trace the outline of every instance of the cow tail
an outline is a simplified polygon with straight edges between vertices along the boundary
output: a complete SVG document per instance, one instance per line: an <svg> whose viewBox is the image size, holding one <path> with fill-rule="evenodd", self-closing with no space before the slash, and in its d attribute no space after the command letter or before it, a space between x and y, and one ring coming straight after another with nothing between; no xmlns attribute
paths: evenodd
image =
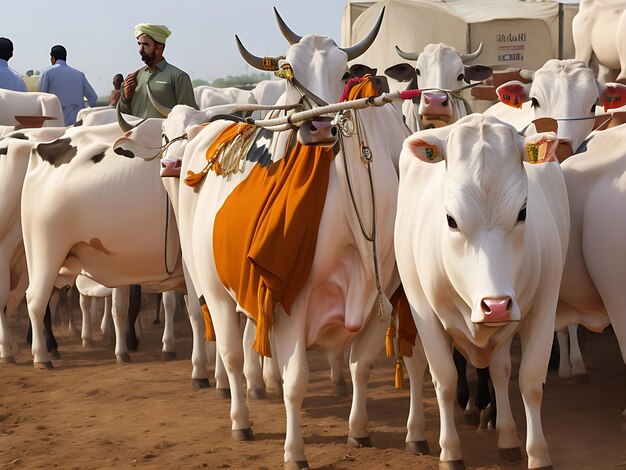
<svg viewBox="0 0 626 470"><path fill-rule="evenodd" d="M258 303L259 309L256 328L257 327L255 340L253 346L256 351L262 356L268 357L272 357L269 339L269 334L273 321L273 314L275 306L275 301L271 291L267 286L264 281L261 281L258 291Z"/></svg>
<svg viewBox="0 0 626 470"><path fill-rule="evenodd" d="M207 305L202 295L199 299L201 306L202 311L205 325L205 341L214 341L216 340L214 328L212 322L211 316Z"/></svg>

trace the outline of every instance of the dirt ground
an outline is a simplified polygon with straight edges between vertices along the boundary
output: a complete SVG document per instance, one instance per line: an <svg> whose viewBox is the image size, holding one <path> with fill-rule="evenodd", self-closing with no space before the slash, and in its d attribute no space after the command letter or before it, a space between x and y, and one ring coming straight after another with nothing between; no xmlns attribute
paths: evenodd
<svg viewBox="0 0 626 470"><path fill-rule="evenodd" d="M229 400L216 397L214 388L199 390L192 389L190 377L191 328L186 320L176 322L177 360L165 363L160 360L162 325L152 325L152 314L147 314L144 323L145 338L129 364L117 366L112 347L96 335L96 347L86 348L62 326L56 329L62 359L54 362L54 371L34 370L30 350L23 340L16 364L0 364L0 468L32 469L45 468L75 469L142 468L165 469L221 468L242 469L282 469L285 411L279 396L249 402L255 438L252 442L234 442L230 436ZM393 386L393 361L382 357L374 370L369 390L368 407L373 448L354 449L346 445L350 397L332 397L325 360L318 351L310 351L311 378L302 413L307 456L311 468L328 470L373 469L436 469L438 460L438 410L432 385L429 380L425 388L428 441L433 455L413 456L405 451L405 425L409 404L408 389L396 390ZM626 404L626 368L621 359L615 335L609 330L601 334L586 334L583 346L590 381L584 384L558 378L554 371L548 375L543 404L543 426L555 469L626 469L626 433L620 432L621 414ZM479 431L465 422L459 409L457 421L465 462L469 469L516 470L526 469L526 460L517 464L509 464L499 459L495 431ZM511 383L511 400L520 438L525 443L525 419L517 381ZM20 338L26 337L24 317L8 319Z"/></svg>

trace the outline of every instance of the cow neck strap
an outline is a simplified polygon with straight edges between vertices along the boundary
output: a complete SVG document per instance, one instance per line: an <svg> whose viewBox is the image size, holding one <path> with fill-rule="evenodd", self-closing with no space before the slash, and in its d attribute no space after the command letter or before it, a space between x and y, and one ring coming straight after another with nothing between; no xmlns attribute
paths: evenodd
<svg viewBox="0 0 626 470"><path fill-rule="evenodd" d="M384 313L384 294L381 286L379 265L377 253L376 210L376 204L371 164L373 161L373 155L367 143L367 139L365 133L360 124L359 115L358 111L354 109L355 132L349 135L340 134L339 139L346 177L348 187L353 207L359 223L361 231L366 240L372 242L372 247L376 286L379 309L378 315L379 321L384 322L389 320ZM348 163L344 143L344 137L350 137L355 134L359 140L360 152L360 156L361 160L367 169L369 182L372 206L372 220L371 231L369 234L365 227L363 219L358 207L354 193L352 182L350 178Z"/></svg>

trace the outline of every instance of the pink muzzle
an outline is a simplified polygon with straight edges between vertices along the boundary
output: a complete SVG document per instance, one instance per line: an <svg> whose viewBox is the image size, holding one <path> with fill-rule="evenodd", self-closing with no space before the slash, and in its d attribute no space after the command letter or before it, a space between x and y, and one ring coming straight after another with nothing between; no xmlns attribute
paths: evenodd
<svg viewBox="0 0 626 470"><path fill-rule="evenodd" d="M513 302L510 296L504 296L506 297L492 298L486 298L482 299L481 304L482 318L475 323L492 323L507 322L511 321L512 306Z"/></svg>
<svg viewBox="0 0 626 470"><path fill-rule="evenodd" d="M173 160L161 160L161 166L160 177L173 177L180 178L181 168L181 161L179 160L171 161Z"/></svg>

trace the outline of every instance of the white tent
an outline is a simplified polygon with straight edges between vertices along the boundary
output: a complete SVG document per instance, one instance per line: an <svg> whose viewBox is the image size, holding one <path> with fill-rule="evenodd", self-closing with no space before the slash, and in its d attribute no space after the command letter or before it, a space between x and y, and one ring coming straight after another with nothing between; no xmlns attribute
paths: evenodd
<svg viewBox="0 0 626 470"><path fill-rule="evenodd" d="M442 42L454 47L461 52L473 52L482 41L485 50L475 63L500 67L539 68L550 58L570 58L574 56L574 51L571 32L571 20L578 10L578 0L544 1L496 0L395 0L365 1L349 0L345 7L342 22L342 46L353 45L369 32L382 7L385 6L385 15L381 29L375 42L356 62L379 68L379 74L388 67L404 61L395 53L395 45L407 52L420 52L427 44Z"/></svg>

